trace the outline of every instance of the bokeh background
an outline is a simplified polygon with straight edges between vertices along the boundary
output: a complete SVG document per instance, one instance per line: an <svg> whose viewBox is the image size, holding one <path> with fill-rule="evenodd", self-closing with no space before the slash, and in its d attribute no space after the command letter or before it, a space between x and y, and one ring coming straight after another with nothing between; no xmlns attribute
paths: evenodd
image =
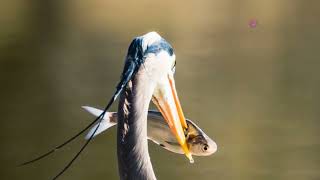
<svg viewBox="0 0 320 180"><path fill-rule="evenodd" d="M208 157L195 157L195 164L190 164L184 156L170 153L151 143L149 147L154 168L158 179L210 180L215 179L227 180L232 179L291 180L320 179L320 94L320 22L319 0L245 0L241 1L221 0L177 1L148 1L69 0L65 1L46 0L12 0L0 3L0 109L1 119L0 180L25 179L50 179L70 160L84 142L82 138L52 156L31 165L17 168L16 165L47 151L73 135L92 121L93 117L80 108L83 104L103 108L111 96L119 79L128 46L132 39L149 31L157 31L173 45L177 58L176 80L178 92L186 116L198 124L218 145L218 153ZM118 179L116 151L116 127L95 139L70 169L60 178L69 180L102 179ZM249 26L250 21L256 21L257 25L253 28ZM114 105L110 110L116 110L118 105Z"/></svg>

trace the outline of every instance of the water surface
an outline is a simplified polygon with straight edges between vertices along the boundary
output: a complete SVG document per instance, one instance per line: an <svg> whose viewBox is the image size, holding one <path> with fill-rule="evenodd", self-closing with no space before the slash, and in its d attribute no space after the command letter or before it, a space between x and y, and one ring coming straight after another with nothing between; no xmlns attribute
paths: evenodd
<svg viewBox="0 0 320 180"><path fill-rule="evenodd" d="M103 108L113 92L123 67L124 58L129 44L132 38L152 30L157 31L173 45L177 58L176 81L179 96L186 116L196 122L218 145L218 152L211 157L195 157L195 164L189 164L185 157L168 152L151 143L149 147L152 161L158 179L182 179L189 180L234 179L289 180L320 179L320 121L319 101L320 83L319 41L320 43L319 5L318 1L260 1L248 0L239 2L217 0L188 3L184 1L163 1L159 2L139 1L126 2L108 1L77 1L73 0L65 2L33 0L29 2L11 1L3 4L0 9L3 14L0 18L0 104L1 122L0 179L50 179L67 163L85 141L80 139L56 154L30 166L16 168L15 165L46 151L73 135L92 121L93 117L80 108L84 104ZM116 129L112 130L96 138L70 169L60 179L118 179L116 152ZM254 27L249 24L253 19L257 22ZM110 110L116 110L116 103Z"/></svg>

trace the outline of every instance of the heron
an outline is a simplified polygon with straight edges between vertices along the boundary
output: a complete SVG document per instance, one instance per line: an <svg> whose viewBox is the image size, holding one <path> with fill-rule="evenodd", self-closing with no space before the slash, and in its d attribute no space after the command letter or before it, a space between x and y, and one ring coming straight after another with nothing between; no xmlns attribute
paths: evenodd
<svg viewBox="0 0 320 180"><path fill-rule="evenodd" d="M95 135L107 111L119 95L117 134L117 150L119 175L121 180L129 180L133 179L144 180L152 180L156 179L151 162L148 150L147 135L147 117L149 105L151 100L158 108L181 147L182 150L191 163L193 163L193 159L186 141L189 132L187 123L182 110L175 86L174 75L176 63L175 56L172 46L156 32L149 32L147 34L134 38L129 47L120 81L116 87L115 92L102 112L96 119L79 132L61 144L47 152L31 160L25 162L19 165L25 165L33 163L42 159L52 154L73 141L96 123L95 129L91 135L75 156L69 162L53 179L57 179L68 169L84 150Z"/></svg>
<svg viewBox="0 0 320 180"><path fill-rule="evenodd" d="M174 76L176 62L174 52L172 46L156 32L150 32L133 40L129 47L122 76L122 78L129 79L120 95L118 109L117 142L118 169L121 180L141 179L142 180L152 180L156 179L148 151L147 132L147 117L149 106L151 100L157 107L168 124L184 152L191 162L194 162L186 143L186 137L188 129L175 86Z"/></svg>

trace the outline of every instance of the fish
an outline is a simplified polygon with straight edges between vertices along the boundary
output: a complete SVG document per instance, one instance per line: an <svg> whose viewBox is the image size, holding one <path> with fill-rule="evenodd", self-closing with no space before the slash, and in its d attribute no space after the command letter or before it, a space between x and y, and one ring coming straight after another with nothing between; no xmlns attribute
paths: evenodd
<svg viewBox="0 0 320 180"><path fill-rule="evenodd" d="M172 133L168 125L163 117L160 112L149 109L147 119L147 138L156 144L165 149L171 152L179 154L185 154L181 147L176 138ZM199 156L207 156L211 155L217 151L217 144L198 127L194 122L189 119L186 119L188 130L186 134L186 138L189 149L192 155ZM90 129L88 133L85 137L85 139L89 139L91 136L94 137L98 135L112 127L116 125L118 121L118 117L117 112L106 112L102 120L98 129L96 129L99 124L96 124ZM90 113L95 116L99 116L103 111L94 107L86 106L81 107Z"/></svg>

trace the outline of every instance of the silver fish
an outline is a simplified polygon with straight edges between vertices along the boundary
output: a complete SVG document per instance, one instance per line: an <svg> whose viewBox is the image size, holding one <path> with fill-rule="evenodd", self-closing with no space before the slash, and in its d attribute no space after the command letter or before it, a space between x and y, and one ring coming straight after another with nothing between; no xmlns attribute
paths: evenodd
<svg viewBox="0 0 320 180"><path fill-rule="evenodd" d="M163 148L169 151L180 154L184 154L184 153L176 139L160 112L156 111L148 111L147 129L148 139L157 144ZM186 120L188 127L188 134L186 138L189 149L192 155L199 156L209 156L217 151L217 144L202 131L195 123L188 119ZM116 112L106 112L105 116L101 122L99 127L93 137L99 134L113 126L117 124L118 117ZM95 116L99 116L103 112L102 110L87 106L82 106L84 109ZM89 131L85 138L89 139L94 132L97 127L96 123Z"/></svg>

